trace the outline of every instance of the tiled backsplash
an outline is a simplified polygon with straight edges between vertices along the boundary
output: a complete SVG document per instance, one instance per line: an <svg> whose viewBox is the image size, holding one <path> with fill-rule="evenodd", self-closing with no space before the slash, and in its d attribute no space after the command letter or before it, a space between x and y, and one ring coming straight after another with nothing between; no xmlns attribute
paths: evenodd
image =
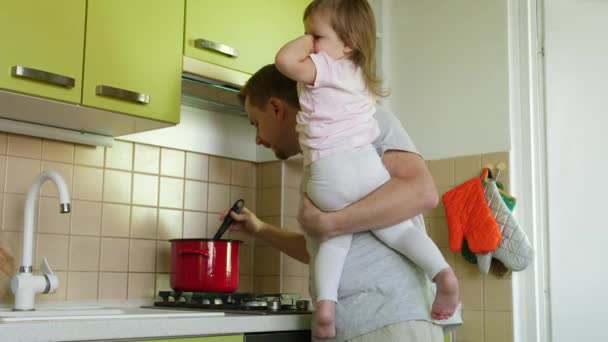
<svg viewBox="0 0 608 342"><path fill-rule="evenodd" d="M219 214L230 206L237 198L244 198L249 208L256 209L256 167L254 163L228 159L183 151L121 141L116 141L113 148L91 147L24 136L0 133L0 240L12 247L16 270L20 264L23 233L23 211L26 194L33 180L41 170L53 169L61 173L67 182L72 199L72 213L59 215L57 193L50 181L42 187L36 214L35 234L34 269L38 269L42 257L46 256L61 282L57 294L40 296L38 300L128 299L152 299L157 291L169 289L169 239L211 237L220 225ZM250 291L253 287L253 240L241 234L231 233L231 237L244 240L241 258L241 291ZM11 301L10 295L3 300Z"/></svg>

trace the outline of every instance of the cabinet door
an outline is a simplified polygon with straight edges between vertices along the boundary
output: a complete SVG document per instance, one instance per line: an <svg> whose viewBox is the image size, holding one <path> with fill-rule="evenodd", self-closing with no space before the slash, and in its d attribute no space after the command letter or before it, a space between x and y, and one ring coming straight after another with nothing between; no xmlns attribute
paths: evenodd
<svg viewBox="0 0 608 342"><path fill-rule="evenodd" d="M265 65L274 62L275 54L281 46L290 40L304 33L303 12L310 0L187 0L186 13L185 55L194 58L246 73L252 74ZM239 53L235 56L235 50Z"/></svg>
<svg viewBox="0 0 608 342"><path fill-rule="evenodd" d="M86 0L59 0L47 1L25 0L1 0L0 5L0 88L79 104L81 98Z"/></svg>
<svg viewBox="0 0 608 342"><path fill-rule="evenodd" d="M184 0L88 0L83 95L82 104L89 106L138 116L173 123L179 123L182 62L182 47L184 8Z"/></svg>

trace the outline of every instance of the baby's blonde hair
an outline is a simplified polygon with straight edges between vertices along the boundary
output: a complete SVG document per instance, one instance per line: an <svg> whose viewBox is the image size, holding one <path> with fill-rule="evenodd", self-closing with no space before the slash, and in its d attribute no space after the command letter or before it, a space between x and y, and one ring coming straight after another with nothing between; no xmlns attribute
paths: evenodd
<svg viewBox="0 0 608 342"><path fill-rule="evenodd" d="M345 45L353 49L352 53L348 56L357 66L361 68L365 83L371 94L378 96L387 96L387 91L383 89L381 79L375 75L376 24L373 12L367 0L314 0L305 8L303 19L305 20L314 13L323 10L330 10L331 26Z"/></svg>

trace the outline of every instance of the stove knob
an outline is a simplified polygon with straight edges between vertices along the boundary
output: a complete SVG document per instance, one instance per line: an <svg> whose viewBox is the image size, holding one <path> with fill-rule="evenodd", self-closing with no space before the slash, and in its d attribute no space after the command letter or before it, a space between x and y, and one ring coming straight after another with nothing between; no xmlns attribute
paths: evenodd
<svg viewBox="0 0 608 342"><path fill-rule="evenodd" d="M201 303L205 305L209 305L210 304L210 300L208 299L203 299Z"/></svg>
<svg viewBox="0 0 608 342"><path fill-rule="evenodd" d="M222 305L223 303L222 299L218 298L215 298L213 302L214 305Z"/></svg>

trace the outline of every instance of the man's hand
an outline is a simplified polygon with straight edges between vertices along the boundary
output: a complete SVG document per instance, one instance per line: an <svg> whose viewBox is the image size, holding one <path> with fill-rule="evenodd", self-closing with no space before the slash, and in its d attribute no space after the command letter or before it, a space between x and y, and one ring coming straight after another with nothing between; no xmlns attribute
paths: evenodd
<svg viewBox="0 0 608 342"><path fill-rule="evenodd" d="M264 223L260 220L259 220L255 214L245 207L241 210L241 214L231 211L230 214L234 220L230 227L231 231L241 231L253 236L257 235L264 227ZM223 221L225 217L228 212L226 212L221 215L220 220Z"/></svg>
<svg viewBox="0 0 608 342"><path fill-rule="evenodd" d="M329 223L332 221L327 218L333 213L322 211L310 200L306 194L302 198L297 219L300 224L303 231L309 236L322 241L333 237L331 233L332 229L331 225Z"/></svg>

